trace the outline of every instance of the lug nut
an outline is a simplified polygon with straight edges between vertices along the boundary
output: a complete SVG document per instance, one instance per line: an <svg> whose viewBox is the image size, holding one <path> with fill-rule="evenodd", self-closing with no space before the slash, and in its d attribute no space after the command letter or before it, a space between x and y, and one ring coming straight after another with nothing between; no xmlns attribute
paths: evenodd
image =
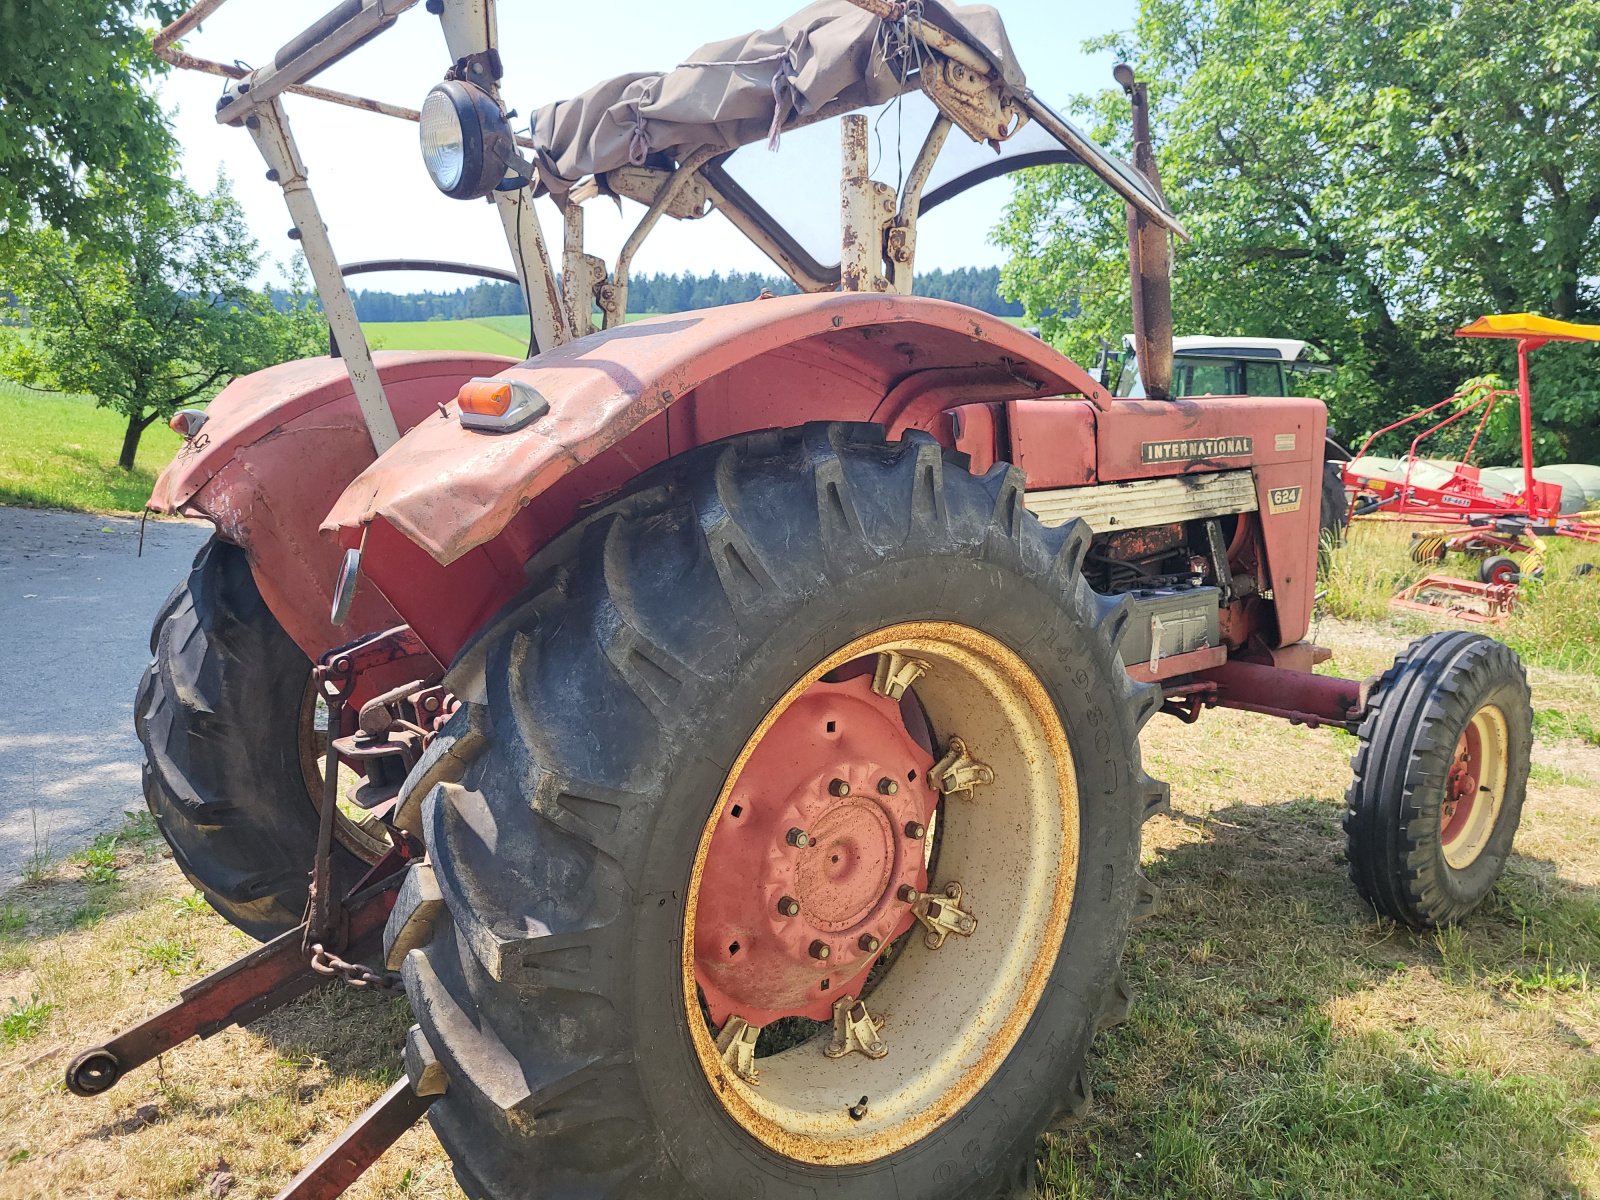
<svg viewBox="0 0 1600 1200"><path fill-rule="evenodd" d="M902 903L913 904L920 899L920 894L918 890L908 885L901 885L897 893L897 897Z"/></svg>
<svg viewBox="0 0 1600 1200"><path fill-rule="evenodd" d="M827 960L831 955L831 949L827 943L819 939L813 941L809 948L809 952L812 957L819 960Z"/></svg>
<svg viewBox="0 0 1600 1200"><path fill-rule="evenodd" d="M881 944L878 938L870 934L863 934L857 943L860 949L868 953L872 953L877 951Z"/></svg>
<svg viewBox="0 0 1600 1200"><path fill-rule="evenodd" d="M899 790L899 784L895 779L888 777L884 777L879 780L877 786L877 790L881 795L892 796L897 794Z"/></svg>
<svg viewBox="0 0 1600 1200"><path fill-rule="evenodd" d="M925 837L927 831L926 826L919 822L915 821L911 821L906 823L904 830L906 836L911 839L919 840Z"/></svg>
<svg viewBox="0 0 1600 1200"><path fill-rule="evenodd" d="M788 896L784 896L777 902L777 910L783 916L792 918L798 916L802 910L798 900Z"/></svg>
<svg viewBox="0 0 1600 1200"><path fill-rule="evenodd" d="M831 795L838 798L848 797L851 793L851 789L849 783L843 779L835 778L830 782L828 790Z"/></svg>
<svg viewBox="0 0 1600 1200"><path fill-rule="evenodd" d="M811 839L805 831L798 828L791 828L786 835L786 840L792 847L805 848L811 845Z"/></svg>

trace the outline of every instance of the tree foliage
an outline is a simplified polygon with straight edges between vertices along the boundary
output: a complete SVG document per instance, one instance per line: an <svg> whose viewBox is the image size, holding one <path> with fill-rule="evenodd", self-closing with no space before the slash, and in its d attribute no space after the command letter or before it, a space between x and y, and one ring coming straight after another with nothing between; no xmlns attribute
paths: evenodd
<svg viewBox="0 0 1600 1200"><path fill-rule="evenodd" d="M82 235L96 219L88 182L96 176L126 190L159 191L168 169L172 143L165 119L148 88L163 66L150 49L150 26L167 22L185 6L172 0L0 0L0 26L5 50L0 55L0 235L28 230L36 220Z"/></svg>
<svg viewBox="0 0 1600 1200"><path fill-rule="evenodd" d="M94 238L76 238L43 225L15 235L20 251L6 264L0 284L15 294L29 324L0 343L0 373L30 386L88 394L128 419L119 465L131 470L142 430L185 405L206 400L231 378L286 359L325 352L325 327L313 306L303 301L279 312L266 294L250 287L258 265L257 245L225 183L204 197L176 183L165 197L140 201L124 194L95 193L101 223Z"/></svg>
<svg viewBox="0 0 1600 1200"><path fill-rule="evenodd" d="M1463 380L1490 371L1514 374L1508 345L1454 339L1451 331L1484 312L1532 311L1580 321L1600 311L1600 0L1533 6L1517 0L1144 0L1135 31L1105 41L1151 81L1159 165L1170 200L1194 236L1176 249L1174 298L1180 332L1306 337L1342 368L1328 396L1336 429L1349 440L1448 393ZM1129 323L1124 212L1080 171L1047 167L1022 180L996 238L1012 255L1002 286L1041 317L1047 333L1081 356L1120 338ZM1593 349L1550 346L1535 355L1535 407L1547 455L1600 457L1600 373ZM1110 92L1079 101L1099 137L1127 152L1127 102ZM1083 307L1077 320L1048 315L1075 296Z"/></svg>

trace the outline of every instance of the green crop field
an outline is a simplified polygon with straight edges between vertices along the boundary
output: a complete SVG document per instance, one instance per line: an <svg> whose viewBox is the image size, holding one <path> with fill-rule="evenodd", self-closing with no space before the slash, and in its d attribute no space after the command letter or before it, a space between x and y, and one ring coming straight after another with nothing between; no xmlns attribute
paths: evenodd
<svg viewBox="0 0 1600 1200"><path fill-rule="evenodd" d="M181 439L160 421L144 431L133 472L123 472L116 464L126 420L110 409L96 407L92 398L31 391L5 380L0 383L0 504L113 512L134 512L142 509L156 476L177 450Z"/></svg>
<svg viewBox="0 0 1600 1200"><path fill-rule="evenodd" d="M519 359L527 356L528 324L526 317L505 316L450 321L368 322L363 325L374 350L446 350L473 351L505 355Z"/></svg>

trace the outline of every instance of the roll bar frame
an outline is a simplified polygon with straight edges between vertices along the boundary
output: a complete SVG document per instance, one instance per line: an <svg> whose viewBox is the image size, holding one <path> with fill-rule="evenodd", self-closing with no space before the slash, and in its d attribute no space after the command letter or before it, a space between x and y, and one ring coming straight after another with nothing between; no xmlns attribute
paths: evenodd
<svg viewBox="0 0 1600 1200"><path fill-rule="evenodd" d="M563 213L562 271L554 268L533 203L543 190L537 178L512 179L492 197L530 316L532 355L594 332L592 313L597 306L606 329L626 320L629 268L638 250L662 215L692 219L718 209L803 290L857 290L910 293L915 257L916 223L928 174L953 123L978 138L970 120L971 96L955 96L940 80L953 64L963 79L976 80L989 105L1015 118L1013 132L1033 120L1127 201L1140 336L1170 346L1171 302L1164 303L1168 235L1188 236L1166 206L1148 151L1148 126L1141 122L1141 157L1130 170L1113 162L1028 90L1008 88L985 53L892 0L850 0L858 7L900 25L922 47L920 85L940 111L899 193L867 177L863 153L865 119L837 102L789 122L789 128L844 117L841 199L843 240L838 275L815 262L719 168L726 152L695 151L672 171L633 170L622 193L647 205L611 269L584 249L582 199L612 189L601 179L555 198ZM342 352L374 449L381 456L400 436L311 188L281 98L290 94L404 120L420 122L419 110L312 84L315 76L390 28L418 0L342 0L256 70L188 54L178 42L228 0L199 0L154 38L154 52L173 66L227 79L215 119L248 129L268 167L268 178L280 185L335 342ZM447 77L471 80L501 104L496 0L428 0L427 9L439 17L452 64Z"/></svg>

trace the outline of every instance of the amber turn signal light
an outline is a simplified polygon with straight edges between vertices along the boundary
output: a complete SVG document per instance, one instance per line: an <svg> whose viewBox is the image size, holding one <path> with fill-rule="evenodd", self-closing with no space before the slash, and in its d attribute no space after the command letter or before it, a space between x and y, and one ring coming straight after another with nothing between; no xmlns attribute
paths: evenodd
<svg viewBox="0 0 1600 1200"><path fill-rule="evenodd" d="M464 427L493 432L506 432L520 428L548 411L549 404L538 391L522 381L494 378L474 378L461 387L457 397L461 423Z"/></svg>

